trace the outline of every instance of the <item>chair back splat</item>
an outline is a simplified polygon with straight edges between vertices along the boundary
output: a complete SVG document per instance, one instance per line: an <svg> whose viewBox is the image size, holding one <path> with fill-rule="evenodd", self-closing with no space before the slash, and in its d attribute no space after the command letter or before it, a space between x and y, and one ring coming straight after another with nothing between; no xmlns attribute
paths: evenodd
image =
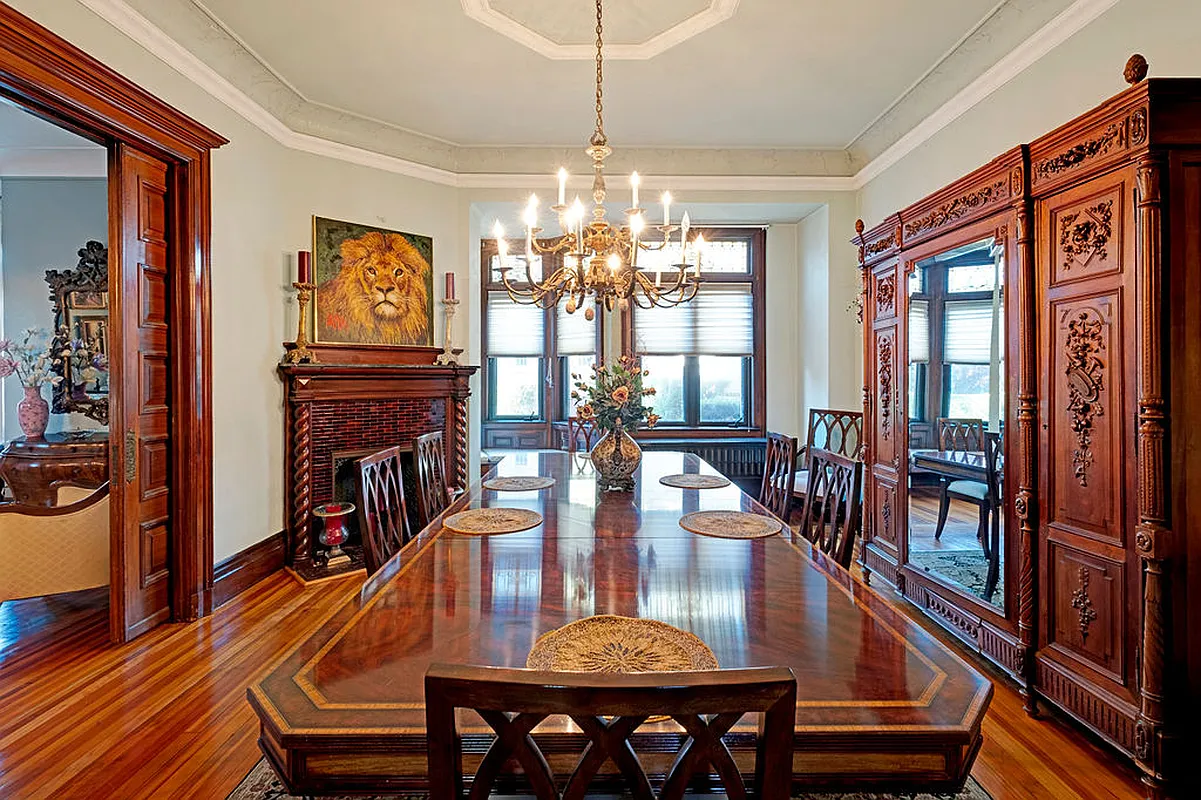
<svg viewBox="0 0 1201 800"><path fill-rule="evenodd" d="M443 512L450 501L446 479L444 438L440 430L416 437L413 447L414 464L417 492L418 517L421 528L427 526L431 520Z"/></svg>
<svg viewBox="0 0 1201 800"><path fill-rule="evenodd" d="M410 535L401 469L399 447L390 447L358 460L359 492L358 511L364 551L365 566L369 576L373 574L410 539Z"/></svg>
<svg viewBox="0 0 1201 800"><path fill-rule="evenodd" d="M783 521L788 523L795 483L796 463L798 442L796 438L776 433L769 433L767 439L764 471L759 499L760 504Z"/></svg>
<svg viewBox="0 0 1201 800"><path fill-rule="evenodd" d="M800 534L845 568L849 568L859 527L862 473L862 462L815 447L809 454L808 467L808 484L800 524Z"/></svg>
<svg viewBox="0 0 1201 800"><path fill-rule="evenodd" d="M790 796L797 682L790 669L780 667L659 674L603 675L580 673L550 673L515 669L434 664L425 677L426 720L431 800L484 800L494 791L506 763L516 759L528 784L527 791L539 800L582 800L607 760L615 764L627 792L636 800L681 800L692 778L717 773L729 800L751 797L784 800ZM684 728L683 741L657 793L634 748L633 732L652 715L667 715ZM556 777L530 731L551 715L568 715L581 730L588 743L570 775ZM473 709L497 735L473 775L468 795L462 770L462 744L455 717L455 709ZM749 790L722 737L747 713L760 714L755 778Z"/></svg>

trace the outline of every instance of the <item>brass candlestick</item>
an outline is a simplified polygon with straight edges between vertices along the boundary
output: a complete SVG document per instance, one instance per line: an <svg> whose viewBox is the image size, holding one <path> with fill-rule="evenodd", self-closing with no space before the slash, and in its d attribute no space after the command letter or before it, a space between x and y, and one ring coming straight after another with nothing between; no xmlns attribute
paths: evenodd
<svg viewBox="0 0 1201 800"><path fill-rule="evenodd" d="M308 306L316 287L314 283L293 282L293 286L298 292L297 297L299 309L298 331L293 348L285 354L284 362L293 364L304 363L318 363L318 358L307 348L310 343L308 336Z"/></svg>

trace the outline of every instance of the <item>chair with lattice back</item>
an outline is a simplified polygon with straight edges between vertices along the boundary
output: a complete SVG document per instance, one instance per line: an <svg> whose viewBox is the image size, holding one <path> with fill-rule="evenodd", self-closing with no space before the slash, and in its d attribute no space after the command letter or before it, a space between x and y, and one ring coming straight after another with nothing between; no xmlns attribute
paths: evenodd
<svg viewBox="0 0 1201 800"><path fill-rule="evenodd" d="M436 517L444 511L451 500L446 480L445 454L443 433L439 430L415 438L413 445L414 469L417 493L418 521L420 527L424 528Z"/></svg>
<svg viewBox="0 0 1201 800"><path fill-rule="evenodd" d="M985 452L985 422L979 418L956 418L938 417L935 428L937 449L942 451L963 452ZM985 484L975 481L955 481L940 475L939 511L934 538L940 541L948 516L952 499L957 499L981 506L981 528L985 526L983 504L987 500Z"/></svg>
<svg viewBox="0 0 1201 800"><path fill-rule="evenodd" d="M581 444L583 447L583 451L587 452L591 450L598 430L594 420L581 418L577 416L569 416L567 420L568 430L566 440L566 452L575 453L579 451Z"/></svg>
<svg viewBox="0 0 1201 800"><path fill-rule="evenodd" d="M552 673L502 668L434 664L424 677L430 800L487 799L508 761L515 760L535 800L582 800L606 763L614 765L628 795L638 800L680 800L693 779L717 774L730 800L789 797L792 778L796 693L796 679L789 668L773 667L702 672L618 674ZM677 753L657 792L635 750L631 734L653 715L668 716L683 728ZM569 776L556 776L531 731L551 715L568 716L588 742ZM464 784L462 744L455 709L472 709L496 734L475 772L467 795ZM748 713L760 714L755 774L750 790L722 737ZM566 761L568 753L557 752L557 763Z"/></svg>
<svg viewBox="0 0 1201 800"><path fill-rule="evenodd" d="M862 460L863 441L863 412L859 411L810 408L805 445L799 455L798 463L800 467L795 478L795 494L798 501L803 502L808 484L807 464L809 451L818 448L856 460Z"/></svg>
<svg viewBox="0 0 1201 800"><path fill-rule="evenodd" d="M363 543L365 567L369 576L373 574L410 539L410 534L401 468L401 447L390 447L363 458L357 462L359 483L358 515Z"/></svg>
<svg viewBox="0 0 1201 800"><path fill-rule="evenodd" d="M849 568L852 559L857 533L860 527L862 476L863 463L845 456L815 447L808 454L808 483L799 528L801 535L845 568Z"/></svg>
<svg viewBox="0 0 1201 800"><path fill-rule="evenodd" d="M764 472L762 480L759 501L770 512L785 522L789 520L794 490L796 460L798 443L796 438L769 432L767 438Z"/></svg>

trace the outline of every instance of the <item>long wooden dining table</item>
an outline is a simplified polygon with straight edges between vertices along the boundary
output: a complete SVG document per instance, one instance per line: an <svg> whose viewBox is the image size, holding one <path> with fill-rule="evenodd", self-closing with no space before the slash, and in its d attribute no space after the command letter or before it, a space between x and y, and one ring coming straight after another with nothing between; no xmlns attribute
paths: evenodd
<svg viewBox="0 0 1201 800"><path fill-rule="evenodd" d="M432 662L521 667L538 637L575 620L605 614L656 619L694 634L710 647L721 668L784 665L797 677L794 789L948 791L964 783L981 743L981 724L992 694L992 683L844 569L829 561L789 529L764 539L726 539L690 533L678 524L683 513L699 510L767 511L733 485L710 489L677 489L660 484L660 476L688 472L716 474L693 454L646 452L633 493L599 493L588 457L551 450L508 453L492 474L553 477L555 484L539 491L497 492L475 485L396 555L314 634L251 686L248 697L261 722L260 747L294 794L395 793L427 788L423 676ZM445 515L482 505L528 508L543 514L543 524L521 532L487 536L457 534L441 525ZM586 742L568 719L551 718L533 732L553 768L568 768ZM681 740L680 729L671 721L644 725L633 739L648 772L667 768ZM481 720L461 711L465 771L470 774L492 737ZM756 721L747 717L726 737L737 763L748 776L753 773Z"/></svg>

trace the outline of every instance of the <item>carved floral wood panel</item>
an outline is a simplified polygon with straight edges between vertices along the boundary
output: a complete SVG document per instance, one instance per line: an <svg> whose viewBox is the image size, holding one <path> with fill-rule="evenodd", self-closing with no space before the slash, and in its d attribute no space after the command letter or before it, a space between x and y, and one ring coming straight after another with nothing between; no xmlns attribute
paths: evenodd
<svg viewBox="0 0 1201 800"><path fill-rule="evenodd" d="M1119 681L1123 679L1124 661L1120 639L1125 612L1122 594L1125 564L1110 562L1093 554L1078 550L1065 544L1052 543L1052 594L1053 623L1050 627L1053 634L1052 646Z"/></svg>
<svg viewBox="0 0 1201 800"><path fill-rule="evenodd" d="M1120 185L1100 196L1057 209L1053 216L1052 231L1054 253L1052 266L1055 284L1121 271L1122 266L1123 230L1123 210L1121 193L1125 187Z"/></svg>

